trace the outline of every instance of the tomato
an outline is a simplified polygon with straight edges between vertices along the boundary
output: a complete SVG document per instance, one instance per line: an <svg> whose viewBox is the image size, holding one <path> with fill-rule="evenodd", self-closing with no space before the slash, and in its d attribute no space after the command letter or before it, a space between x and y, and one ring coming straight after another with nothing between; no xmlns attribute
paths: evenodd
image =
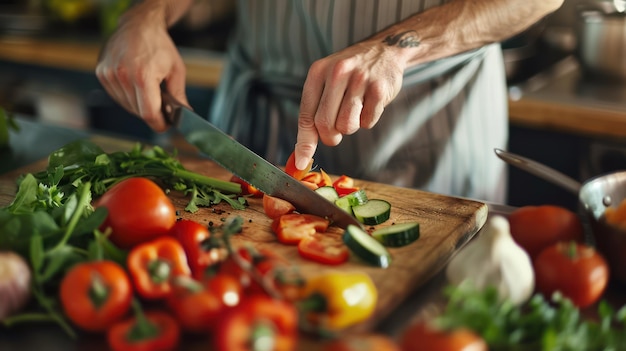
<svg viewBox="0 0 626 351"><path fill-rule="evenodd" d="M80 263L72 267L62 279L59 292L61 304L65 314L72 322L82 329L93 332L100 332L104 331L123 318L130 309L133 292L130 280L123 268L113 261L102 260Z"/></svg>
<svg viewBox="0 0 626 351"><path fill-rule="evenodd" d="M167 300L168 307L172 310L174 315L184 330L193 333L206 333L210 331L228 308L235 306L240 302L242 294L242 288L236 278L232 276L224 274L218 274L207 281L205 285L188 277L179 277L175 278L175 287L172 295L169 296Z"/></svg>
<svg viewBox="0 0 626 351"><path fill-rule="evenodd" d="M349 259L349 250L343 242L342 240L329 234L316 234L318 233L304 237L298 244L298 252L303 257L323 264L336 265L345 262Z"/></svg>
<svg viewBox="0 0 626 351"><path fill-rule="evenodd" d="M332 185L335 189L340 197L341 196L347 195L356 191L360 189L359 188L354 186L354 179L345 175L341 175L338 179L334 181Z"/></svg>
<svg viewBox="0 0 626 351"><path fill-rule="evenodd" d="M559 241L570 241L572 240L580 242L584 241L584 233L582 224L580 218L573 212L563 207L551 205L542 205L540 206L527 206L521 207L513 211L508 217L510 225L511 234L516 242L525 249L532 258L536 257L543 249Z"/></svg>
<svg viewBox="0 0 626 351"><path fill-rule="evenodd" d="M175 350L178 348L180 341L180 327L174 317L162 311L155 310L145 312L144 317L141 319L135 316L115 324L107 331L107 340L108 344L113 351L142 351Z"/></svg>
<svg viewBox="0 0 626 351"><path fill-rule="evenodd" d="M381 334L376 334L354 334L343 336L325 343L322 347L322 351L401 351L399 346L391 337Z"/></svg>
<svg viewBox="0 0 626 351"><path fill-rule="evenodd" d="M291 213L295 211L295 207L289 202L285 200L265 194L263 197L263 208L265 213L269 218L274 219L284 214Z"/></svg>
<svg viewBox="0 0 626 351"><path fill-rule="evenodd" d="M241 185L242 193L242 195L250 195L253 197L259 197L263 196L263 192L262 192L258 189L247 182L240 178L235 175L232 175L230 181Z"/></svg>
<svg viewBox="0 0 626 351"><path fill-rule="evenodd" d="M307 214L292 213L283 215L275 219L272 224L272 228L277 237L278 241L285 244L296 244L305 237L316 233L317 232L325 232L329 225L329 221L326 219L315 215Z"/></svg>
<svg viewBox="0 0 626 351"><path fill-rule="evenodd" d="M536 279L536 286L538 291L548 298L555 292L559 291L577 306L582 308L590 306L600 298L606 288L609 278L609 270L607 262L593 247L581 243L571 242L560 242L550 246L542 251L533 261Z"/></svg>
<svg viewBox="0 0 626 351"><path fill-rule="evenodd" d="M468 329L458 329L450 331L445 331L436 329L430 326L425 322L416 322L408 327L403 333L400 340L400 346L403 351L420 351L424 350L435 351L488 351L488 347L484 339Z"/></svg>
<svg viewBox="0 0 626 351"><path fill-rule="evenodd" d="M95 203L95 207L107 207L108 215L102 226L103 231L108 227L112 229L110 240L120 248L127 249L136 245L167 234L176 221L176 211L174 205L161 188L156 183L149 179L141 177L133 177L122 181L112 187L101 196Z"/></svg>
<svg viewBox="0 0 626 351"><path fill-rule="evenodd" d="M213 336L214 350L219 351L243 351L261 349L271 345L271 350L280 351L287 351L296 350L298 331L298 311L292 303L262 295L254 295L246 298L237 306L229 310L219 323Z"/></svg>
<svg viewBox="0 0 626 351"><path fill-rule="evenodd" d="M285 166L285 172L294 178L298 180L302 180L307 173L310 172L311 168L312 168L313 160L310 161L307 167L303 170L298 170L295 165L295 154L293 151L288 158L288 159Z"/></svg>

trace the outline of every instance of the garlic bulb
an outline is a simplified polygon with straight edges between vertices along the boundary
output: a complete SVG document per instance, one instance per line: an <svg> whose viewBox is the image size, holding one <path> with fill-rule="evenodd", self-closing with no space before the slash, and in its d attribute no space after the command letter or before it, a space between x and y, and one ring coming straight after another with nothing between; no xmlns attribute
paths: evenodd
<svg viewBox="0 0 626 351"><path fill-rule="evenodd" d="M446 269L446 276L449 282L456 285L463 283L470 285L477 289L483 289L489 286L496 287L501 299L508 299L516 305L523 303L530 297L534 290L535 278L532 263L526 251L515 242L510 233L509 221L501 216L493 216L488 220L479 236L475 238L454 256Z"/></svg>

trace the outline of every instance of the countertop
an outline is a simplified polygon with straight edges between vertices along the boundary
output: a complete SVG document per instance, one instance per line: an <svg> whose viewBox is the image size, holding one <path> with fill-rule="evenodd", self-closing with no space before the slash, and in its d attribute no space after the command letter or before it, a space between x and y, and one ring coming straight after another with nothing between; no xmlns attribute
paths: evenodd
<svg viewBox="0 0 626 351"><path fill-rule="evenodd" d="M615 87L591 83L583 77L580 69L571 56L536 77L532 77L526 84L510 87L509 116L511 124L548 130L570 133L588 137L601 138L626 138L626 84ZM84 40L37 38L22 36L0 36L0 60L4 60L26 64L93 72L102 43L100 40ZM223 66L223 53L184 47L179 49L187 66L187 84L208 88L213 88L218 83Z"/></svg>

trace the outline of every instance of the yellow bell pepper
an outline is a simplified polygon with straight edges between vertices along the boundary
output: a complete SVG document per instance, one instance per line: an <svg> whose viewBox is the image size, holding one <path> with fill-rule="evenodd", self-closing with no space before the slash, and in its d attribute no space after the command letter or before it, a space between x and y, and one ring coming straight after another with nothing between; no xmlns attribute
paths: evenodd
<svg viewBox="0 0 626 351"><path fill-rule="evenodd" d="M376 288L369 275L361 272L329 272L307 279L299 305L300 309L310 326L329 331L337 331L364 321L370 317L376 308L378 293Z"/></svg>

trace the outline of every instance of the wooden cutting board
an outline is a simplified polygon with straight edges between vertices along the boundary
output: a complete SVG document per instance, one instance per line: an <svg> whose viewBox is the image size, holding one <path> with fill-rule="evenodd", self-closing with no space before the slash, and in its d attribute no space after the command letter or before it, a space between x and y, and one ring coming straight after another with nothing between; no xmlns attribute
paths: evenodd
<svg viewBox="0 0 626 351"><path fill-rule="evenodd" d="M380 321L400 305L409 295L442 269L453 254L478 232L487 219L488 208L486 204L475 201L430 193L417 190L358 180L357 185L364 189L369 198L379 198L389 201L392 207L390 220L378 227L415 220L420 223L421 236L417 241L405 247L389 249L393 260L389 268L383 269L370 266L353 257L350 261L339 266L328 266L309 261L299 257L296 246L288 246L277 242L270 229L271 220L264 214L261 199L249 199L249 207L244 210L233 210L229 205L225 204L210 208L201 208L198 212L191 214L183 210L187 202L184 197L173 194L172 199L177 208L181 217L195 220L202 224L219 223L224 218L231 215L240 215L244 220L243 232L234 238L234 245L250 243L259 248L269 249L298 266L307 277L328 270L351 271L361 271L369 274L377 287L379 295L377 308L373 316L367 321L352 329L354 331L372 331ZM25 173L43 170L47 164L46 159L14 171L0 175L0 206L5 206L11 202L16 190L15 182L18 176ZM187 169L210 176L226 180L230 178L231 174L214 163L193 153L188 153L185 157L181 151L181 161ZM91 138L106 151L129 150L133 143L105 137ZM330 235L340 235L340 228L333 228Z"/></svg>

